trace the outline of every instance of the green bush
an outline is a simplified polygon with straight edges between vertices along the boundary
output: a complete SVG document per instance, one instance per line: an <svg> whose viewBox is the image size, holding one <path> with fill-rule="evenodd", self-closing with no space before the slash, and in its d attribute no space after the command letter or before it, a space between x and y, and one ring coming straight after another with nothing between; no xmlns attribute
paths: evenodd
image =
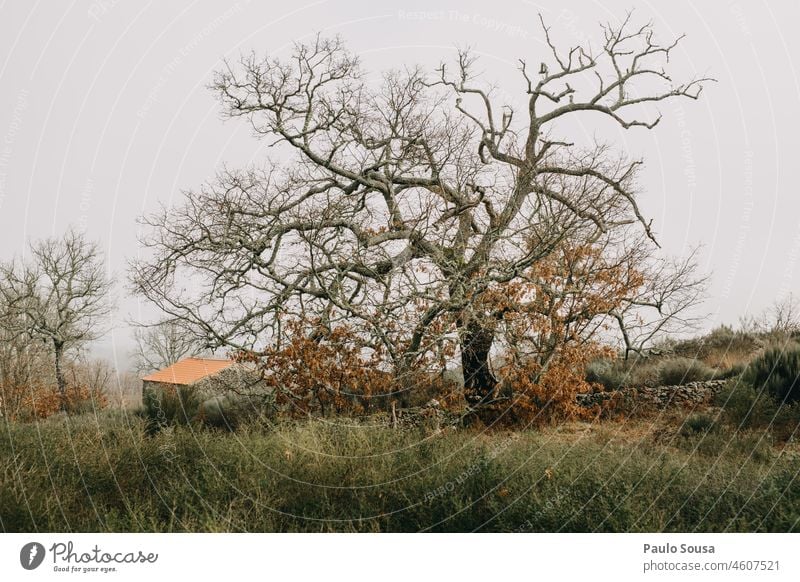
<svg viewBox="0 0 800 582"><path fill-rule="evenodd" d="M780 402L794 403L800 400L800 346L796 342L783 346L773 346L768 348L758 357L753 360L747 368L744 374L744 380L758 390L763 390Z"/></svg>
<svg viewBox="0 0 800 582"><path fill-rule="evenodd" d="M786 440L794 436L800 423L800 404L791 404L779 402L763 389L759 390L742 378L730 380L716 396L715 404L722 408L723 419L738 429L765 431L769 430L777 440Z"/></svg>
<svg viewBox="0 0 800 582"><path fill-rule="evenodd" d="M187 386L178 386L144 390L142 407L138 413L145 419L148 434L153 434L168 426L188 425L195 419L200 405L200 400L194 388Z"/></svg>
<svg viewBox="0 0 800 582"><path fill-rule="evenodd" d="M769 395L758 391L751 385L740 380L730 380L715 398L715 404L723 408L723 416L726 421L735 426L742 429L761 428L768 427L776 415L778 410L777 404Z"/></svg>
<svg viewBox="0 0 800 582"><path fill-rule="evenodd" d="M658 375L660 384L665 386L672 385L683 385L691 382L711 380L715 377L715 371L701 361L689 358L678 357L667 360L660 363L658 369Z"/></svg>
<svg viewBox="0 0 800 582"><path fill-rule="evenodd" d="M643 357L634 357L627 360L597 360L590 363L586 370L586 380L591 383L600 384L608 390L618 390L629 387L653 387L658 385L657 360Z"/></svg>
<svg viewBox="0 0 800 582"><path fill-rule="evenodd" d="M681 435L686 437L699 434L705 434L713 431L716 427L715 420L710 415L703 413L696 413L686 418L680 430Z"/></svg>
<svg viewBox="0 0 800 582"><path fill-rule="evenodd" d="M608 390L618 390L626 386L628 379L628 374L618 366L607 360L598 360L588 364L586 371L586 380L591 383L596 384L600 384Z"/></svg>
<svg viewBox="0 0 800 582"><path fill-rule="evenodd" d="M258 419L266 419L274 417L274 399L267 395L250 395L226 394L213 397L202 402L198 408L197 419L205 425L211 427L234 431L243 424Z"/></svg>
<svg viewBox="0 0 800 582"><path fill-rule="evenodd" d="M784 346L773 346L768 348L750 363L739 378L730 380L716 398L716 403L723 408L723 417L731 424L741 429L769 430L779 441L794 437L800 422L800 345L793 343Z"/></svg>
<svg viewBox="0 0 800 582"><path fill-rule="evenodd" d="M715 375L715 379L727 380L730 379L735 378L743 374L747 367L745 363L740 362L732 365L726 369L720 371Z"/></svg>

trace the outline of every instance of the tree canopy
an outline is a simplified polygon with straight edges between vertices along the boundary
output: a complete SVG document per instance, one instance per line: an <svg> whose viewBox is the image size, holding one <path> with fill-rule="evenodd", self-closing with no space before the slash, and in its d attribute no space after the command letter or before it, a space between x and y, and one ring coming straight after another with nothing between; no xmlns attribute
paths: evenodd
<svg viewBox="0 0 800 582"><path fill-rule="evenodd" d="M627 130L653 130L662 119L655 106L669 99L698 99L708 78L674 79L668 70L670 54L681 40L659 43L650 24L634 25L629 14L618 26L603 25L604 43L597 51L582 46L559 48L542 20L547 49L538 68L519 60L519 90L526 107L515 109L477 74L476 58L466 50L429 73L418 66L385 72L377 83L370 83L360 63L339 38L320 38L297 44L289 57L277 58L247 55L219 70L212 85L227 117L247 120L257 138L289 154L289 162L266 161L263 166L238 170L226 169L204 187L187 192L184 204L145 218L150 256L133 264L131 276L137 291L157 304L168 317L187 322L209 346L257 351L289 339L287 329L314 338L328 337L337 328L346 328L360 347L398 376L457 355L463 368L467 401L475 405L489 400L498 385L490 354L502 345L525 346L541 373L564 346L615 333L627 350L637 350L669 326L684 325L703 288L691 256L676 263L660 256L652 226L637 204L637 173L643 161L599 141L585 147L570 137L568 120L580 115L588 122L602 118Z"/></svg>

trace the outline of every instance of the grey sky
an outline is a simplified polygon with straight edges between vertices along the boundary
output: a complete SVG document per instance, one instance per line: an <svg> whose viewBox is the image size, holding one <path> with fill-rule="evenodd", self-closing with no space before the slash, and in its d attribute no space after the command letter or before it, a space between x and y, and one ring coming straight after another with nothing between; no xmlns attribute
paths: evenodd
<svg viewBox="0 0 800 582"><path fill-rule="evenodd" d="M800 205L796 173L800 143L800 81L794 57L800 54L800 40L796 34L800 5L794 2L774 3L758 0L735 2L534 2L530 1L446 2L441 0L392 2L318 1L233 3L178 1L165 3L118 0L43 2L12 0L0 8L0 259L21 252L28 238L58 234L73 224L102 242L112 271L124 282L126 260L137 252L135 218L160 204L179 202L182 190L199 186L224 162L237 167L263 158L266 146L252 138L244 122L221 122L217 103L206 85L223 57L235 58L242 50L286 54L291 42L321 32L342 35L370 72L417 63L430 68L453 53L455 46L472 46L479 55L488 80L496 81L511 102L522 99L523 84L515 65L519 57L537 65L546 56L536 14L542 12L557 42L572 45L586 39L598 46L598 21L618 21L630 7L639 21L652 20L661 39L687 33L673 60L674 70L687 76L709 73L720 81L707 87L700 101L669 102L660 108L665 117L654 132L613 130L601 135L645 160L641 204L667 254L680 255L702 243L701 268L713 274L705 310L713 314L707 324L736 323L740 315L758 312L783 295L800 289ZM132 341L124 320L139 313L140 306L118 285L119 306L112 331L99 347L99 353L124 363ZM587 125L579 131L600 135L604 126Z"/></svg>

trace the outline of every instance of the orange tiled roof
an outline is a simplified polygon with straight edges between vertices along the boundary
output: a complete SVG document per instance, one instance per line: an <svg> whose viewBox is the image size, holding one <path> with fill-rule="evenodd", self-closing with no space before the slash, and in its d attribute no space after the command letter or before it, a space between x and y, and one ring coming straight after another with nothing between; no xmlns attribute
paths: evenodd
<svg viewBox="0 0 800 582"><path fill-rule="evenodd" d="M215 374L235 363L231 360L210 359L198 358L186 358L170 366L142 378L143 381L166 383L182 385L187 385L195 383L205 377Z"/></svg>

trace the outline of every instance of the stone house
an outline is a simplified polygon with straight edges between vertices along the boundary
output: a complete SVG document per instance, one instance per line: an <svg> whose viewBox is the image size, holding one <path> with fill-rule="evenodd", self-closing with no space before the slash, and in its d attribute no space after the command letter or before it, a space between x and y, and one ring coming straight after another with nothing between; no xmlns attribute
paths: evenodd
<svg viewBox="0 0 800 582"><path fill-rule="evenodd" d="M152 373L142 378L142 396L146 391L153 390L175 389L179 387L188 386L193 387L201 398L209 398L228 392L243 394L263 391L260 377L255 369L245 365L239 364L232 360L190 357L179 361L172 365Z"/></svg>

